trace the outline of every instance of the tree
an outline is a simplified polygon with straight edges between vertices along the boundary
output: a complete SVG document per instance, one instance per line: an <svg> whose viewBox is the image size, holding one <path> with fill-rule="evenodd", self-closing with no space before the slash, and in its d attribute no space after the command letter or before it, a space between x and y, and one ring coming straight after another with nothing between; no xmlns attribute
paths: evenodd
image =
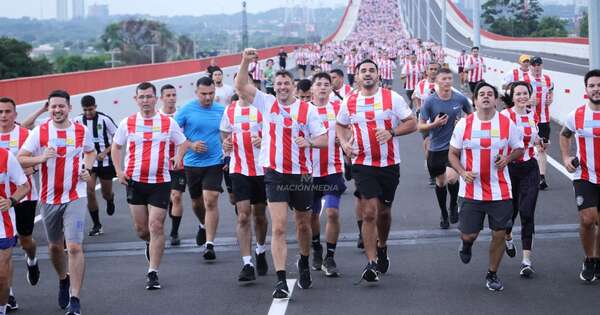
<svg viewBox="0 0 600 315"><path fill-rule="evenodd" d="M582 37L588 37L589 28L588 23L588 15L587 11L584 11L580 21L579 28L579 36Z"/></svg>
<svg viewBox="0 0 600 315"><path fill-rule="evenodd" d="M177 42L177 58L180 59L185 59L192 58L194 53L194 42L188 36L184 35L178 37Z"/></svg>
<svg viewBox="0 0 600 315"><path fill-rule="evenodd" d="M557 17L546 16L541 19L539 23L538 30L532 34L532 36L539 37L565 37L569 34L566 29L566 22Z"/></svg>
<svg viewBox="0 0 600 315"><path fill-rule="evenodd" d="M518 37L529 36L538 28L538 20L543 11L538 0L507 0L487 0L482 7L482 21L488 28L492 32L503 35Z"/></svg>
<svg viewBox="0 0 600 315"><path fill-rule="evenodd" d="M50 64L47 59L32 59L28 56L33 48L27 43L12 38L4 37L0 37L0 79L6 79L27 76L41 75L42 74L50 73L52 69Z"/></svg>
<svg viewBox="0 0 600 315"><path fill-rule="evenodd" d="M64 55L56 58L54 65L56 72L62 73L78 71L90 70L109 67L106 61L109 59L105 56L96 56L85 58L79 55Z"/></svg>

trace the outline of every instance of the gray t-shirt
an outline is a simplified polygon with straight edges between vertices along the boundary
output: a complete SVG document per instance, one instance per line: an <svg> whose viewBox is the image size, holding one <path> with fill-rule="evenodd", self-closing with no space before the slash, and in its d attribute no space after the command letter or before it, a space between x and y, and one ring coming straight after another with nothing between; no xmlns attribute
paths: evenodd
<svg viewBox="0 0 600 315"><path fill-rule="evenodd" d="M467 98L458 92L452 91L451 99L443 100L435 93L425 99L420 110L420 120L429 121L433 122L437 116L441 113L448 115L448 122L444 125L438 128L433 128L429 130L430 144L429 151L441 151L449 149L449 143L454 129L455 123L462 117L462 112L467 113L472 113L472 108Z"/></svg>

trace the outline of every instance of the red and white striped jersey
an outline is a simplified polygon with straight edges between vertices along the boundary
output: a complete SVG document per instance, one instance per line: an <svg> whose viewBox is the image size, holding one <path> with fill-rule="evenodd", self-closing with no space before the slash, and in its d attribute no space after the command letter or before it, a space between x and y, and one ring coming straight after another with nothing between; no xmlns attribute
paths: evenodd
<svg viewBox="0 0 600 315"><path fill-rule="evenodd" d="M383 80L393 80L394 78L394 71L397 67L395 63L391 60L387 58L383 58L378 61L379 72Z"/></svg>
<svg viewBox="0 0 600 315"><path fill-rule="evenodd" d="M95 151L91 133L83 124L77 123L73 123L67 128L63 129L59 129L55 127L52 121L48 121L33 129L20 149L30 152L34 156L40 156L47 147L55 149L57 154L56 158L52 158L41 164L40 179L40 201L47 204L64 204L87 196L86 189L86 183L79 179L79 173L83 166L82 154L86 152Z"/></svg>
<svg viewBox="0 0 600 315"><path fill-rule="evenodd" d="M328 137L328 144L327 148L313 148L311 154L313 165L313 177L320 177L340 173L343 171L341 158L342 154L341 147L336 141L336 132L335 128L337 116L339 111L341 102L337 101L335 102L331 102L326 105L321 107L315 106L317 110L320 119L327 131Z"/></svg>
<svg viewBox="0 0 600 315"><path fill-rule="evenodd" d="M430 82L426 79L422 79L424 80L419 81L414 91L413 98L417 98L423 101L429 96L434 93L435 93L435 82Z"/></svg>
<svg viewBox="0 0 600 315"><path fill-rule="evenodd" d="M263 115L263 136L261 144L261 165L284 174L312 174L312 165L309 148L299 148L295 141L297 137L313 138L322 135L327 132L319 118L315 107L305 102L297 100L288 107L281 106L274 96L261 91L257 91L252 105L256 107Z"/></svg>
<svg viewBox="0 0 600 315"><path fill-rule="evenodd" d="M260 148L256 148L252 143L252 136L262 137L262 124L263 120L261 112L254 106L240 106L236 100L225 108L225 113L222 117L220 128L221 132L231 133L233 148L230 154L231 159L228 172L241 174L247 176L261 176L265 174L260 163Z"/></svg>
<svg viewBox="0 0 600 315"><path fill-rule="evenodd" d="M408 63L403 66L401 74L406 76L404 84L404 88L407 90L414 90L417 83L422 77L424 69L419 63L414 64Z"/></svg>
<svg viewBox="0 0 600 315"><path fill-rule="evenodd" d="M169 159L173 158L176 156L177 152L175 144L171 141L169 144ZM162 115L169 117L174 118L177 112L171 113L173 114L168 114L162 111L162 108L157 111ZM179 169L175 169L173 162L169 162L169 169L170 171L177 170L183 170L183 164Z"/></svg>
<svg viewBox="0 0 600 315"><path fill-rule="evenodd" d="M517 114L511 107L500 112L502 114L510 118L517 127L521 133L523 139L524 145L524 155L516 161L521 162L525 162L530 160L536 158L535 149L535 143L538 138L538 129L537 125L538 121L537 116L534 112L530 112L524 115Z"/></svg>
<svg viewBox="0 0 600 315"><path fill-rule="evenodd" d="M466 64L466 60L467 56L466 54L462 54L458 56L457 61L457 66L460 67L464 67Z"/></svg>
<svg viewBox="0 0 600 315"><path fill-rule="evenodd" d="M346 67L347 73L350 74L355 74L355 68L358 63L359 63L357 55L348 54L345 58L343 63Z"/></svg>
<svg viewBox="0 0 600 315"><path fill-rule="evenodd" d="M468 82L477 82L483 80L483 75L486 71L486 67L484 59L480 56L476 58L470 54L467 59L466 65L465 66L468 70Z"/></svg>
<svg viewBox="0 0 600 315"><path fill-rule="evenodd" d="M531 77L532 95L532 106L535 110L540 119L539 123L548 123L550 120L550 113L549 108L551 104L548 101L550 90L554 88L554 85L549 75L545 74L538 78Z"/></svg>
<svg viewBox="0 0 600 315"><path fill-rule="evenodd" d="M140 113L136 113L122 120L115 134L113 142L121 146L126 145L126 152L124 160L125 170L125 174L134 181L144 183L159 183L170 182L169 166L170 160L169 144L172 142L177 146L185 142L185 138L178 124L170 117L156 113L152 118L143 118Z"/></svg>
<svg viewBox="0 0 600 315"><path fill-rule="evenodd" d="M471 183L467 184L461 176L459 195L466 199L485 201L506 200L512 199L511 183L507 166L501 170L496 168L495 163L496 156L508 154L509 150L523 148L523 142L519 131L514 123L507 117L498 113L489 121L480 121L476 113L461 119L455 127L450 143L452 147L461 151L461 163L466 171L477 173L476 179Z"/></svg>
<svg viewBox="0 0 600 315"><path fill-rule="evenodd" d="M10 186L22 185L28 180L15 156L8 150L0 148L0 197L6 199L11 197L14 191ZM13 239L16 235L16 226L14 209L12 207L5 211L1 211L0 218L0 240L5 239Z"/></svg>
<svg viewBox="0 0 600 315"><path fill-rule="evenodd" d="M337 117L337 122L343 125L351 125L354 136L353 148L358 152L351 163L356 164L378 167L385 167L401 163L399 141L397 137L394 137L382 144L377 141L376 136L376 129L391 129L396 128L400 121L412 116L412 112L402 97L395 92L387 89L379 88L376 94L372 96L366 97L360 93L354 93L344 99Z"/></svg>
<svg viewBox="0 0 600 315"><path fill-rule="evenodd" d="M600 111L593 111L587 104L579 107L568 115L565 121L565 127L574 132L577 146L577 156L580 162L580 166L573 175L573 180L585 180L595 184L600 184Z"/></svg>
<svg viewBox="0 0 600 315"><path fill-rule="evenodd" d="M250 72L252 75L253 80L257 81L262 80L262 67L260 63L261 62L252 62L251 64L250 62L249 68Z"/></svg>
<svg viewBox="0 0 600 315"><path fill-rule="evenodd" d="M352 92L352 87L348 84L343 84L341 88L338 90L336 90L337 94L341 97L338 97L338 95L332 91L331 95L330 96L330 102L341 101Z"/></svg>
<svg viewBox="0 0 600 315"><path fill-rule="evenodd" d="M307 56L305 51L301 50L296 53L296 64L299 65L306 65L307 63Z"/></svg>
<svg viewBox="0 0 600 315"><path fill-rule="evenodd" d="M27 138L29 134L29 130L18 125L15 125L12 131L5 133L0 133L0 148L8 150L15 156L17 156L19 150ZM36 187L33 183L31 176L28 176L27 179L30 186L30 191L22 201L38 200L38 192ZM16 186L13 184L11 184L11 192L14 192L16 190Z"/></svg>
<svg viewBox="0 0 600 315"><path fill-rule="evenodd" d="M524 71L520 68L516 68L511 71L506 73L505 77L504 78L504 85L507 85L513 82L520 81L524 81L530 83L531 83L531 76L529 72Z"/></svg>
<svg viewBox="0 0 600 315"><path fill-rule="evenodd" d="M320 65L322 72L328 72L332 70L332 64L327 62L324 60L323 59L320 63Z"/></svg>

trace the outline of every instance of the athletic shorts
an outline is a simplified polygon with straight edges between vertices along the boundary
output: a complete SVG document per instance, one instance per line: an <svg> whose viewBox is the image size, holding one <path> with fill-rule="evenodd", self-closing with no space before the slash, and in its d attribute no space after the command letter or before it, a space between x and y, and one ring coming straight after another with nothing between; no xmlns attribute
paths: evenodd
<svg viewBox="0 0 600 315"><path fill-rule="evenodd" d="M474 93L475 88L479 83L485 81L483 80L479 80L481 81L473 82L468 82L471 93Z"/></svg>
<svg viewBox="0 0 600 315"><path fill-rule="evenodd" d="M539 137L545 139L549 140L550 138L550 123L538 123L538 133Z"/></svg>
<svg viewBox="0 0 600 315"><path fill-rule="evenodd" d="M586 180L574 180L573 184L575 195L576 204L579 211L584 209L596 207L600 211L600 184L595 184L590 182Z"/></svg>
<svg viewBox="0 0 600 315"><path fill-rule="evenodd" d="M320 200L324 196L329 195L333 195L339 197L344 193L347 187L346 187L342 173L338 173L320 177L313 177L314 200Z"/></svg>
<svg viewBox="0 0 600 315"><path fill-rule="evenodd" d="M186 188L187 180L185 172L182 168L181 170L171 170L169 171L171 179L171 190L175 190L181 192L185 192Z"/></svg>
<svg viewBox="0 0 600 315"><path fill-rule="evenodd" d="M269 202L287 202L293 210L304 212L311 211L313 198L312 184L313 180L311 175L289 174L283 174L269 168L265 169L264 183L265 182L266 195Z"/></svg>
<svg viewBox="0 0 600 315"><path fill-rule="evenodd" d="M391 80L383 79L382 81L383 85L390 86L392 86L393 82L393 80Z"/></svg>
<svg viewBox="0 0 600 315"><path fill-rule="evenodd" d="M49 242L58 242L62 240L64 235L64 240L69 243L82 244L84 237L85 220L87 211L84 207L69 207L70 203L56 204L48 204L42 203L40 212L42 216L43 223L46 231L46 235Z"/></svg>
<svg viewBox="0 0 600 315"><path fill-rule="evenodd" d="M362 199L378 198L385 206L391 206L395 196L396 189L399 183L400 171L398 164L385 167L375 167L356 164L352 166L352 175L355 181L355 184Z"/></svg>
<svg viewBox="0 0 600 315"><path fill-rule="evenodd" d="M202 167L185 167L185 171L189 188L190 196L193 199L201 197L203 190L222 192L223 164L219 164L214 166Z"/></svg>
<svg viewBox="0 0 600 315"><path fill-rule="evenodd" d="M432 178L445 174L446 168L450 166L449 162L448 157L449 150L445 150L441 151L429 151L427 159L427 166L429 173Z"/></svg>
<svg viewBox="0 0 600 315"><path fill-rule="evenodd" d="M305 71L307 67L305 66L307 65L298 65L298 69Z"/></svg>
<svg viewBox="0 0 600 315"><path fill-rule="evenodd" d="M93 167L91 172L97 176L99 178L103 180L111 180L116 177L116 172L114 166L111 164L107 166L101 166Z"/></svg>
<svg viewBox="0 0 600 315"><path fill-rule="evenodd" d="M30 201L24 201L14 206L17 231L19 235L24 236L31 236L34 228L35 215L36 211L37 201Z"/></svg>
<svg viewBox="0 0 600 315"><path fill-rule="evenodd" d="M409 103L412 103L412 96L414 92L414 90L407 90L409 89L405 90L406 92L407 98L408 96Z"/></svg>
<svg viewBox="0 0 600 315"><path fill-rule="evenodd" d="M170 202L171 182L157 183L143 183L130 180L126 188L127 202L131 205L149 205L163 209L168 209L168 207Z"/></svg>
<svg viewBox="0 0 600 315"><path fill-rule="evenodd" d="M464 72L464 67L463 66L459 66L458 69L458 73L461 74L459 73L464 73L465 71Z"/></svg>
<svg viewBox="0 0 600 315"><path fill-rule="evenodd" d="M15 247L17 243L17 237L12 237L10 238L0 238L0 250L6 250Z"/></svg>
<svg viewBox="0 0 600 315"><path fill-rule="evenodd" d="M459 230L465 234L472 234L477 233L483 229L483 225L486 215L488 216L489 228L494 231L503 230L512 226L513 205L512 200L482 201L470 199L467 199L460 197L458 205L459 207Z"/></svg>
<svg viewBox="0 0 600 315"><path fill-rule="evenodd" d="M252 205L259 204L266 204L266 194L265 187L264 176L247 176L242 174L234 173L227 176L231 178L232 190L234 196L235 202L249 200Z"/></svg>

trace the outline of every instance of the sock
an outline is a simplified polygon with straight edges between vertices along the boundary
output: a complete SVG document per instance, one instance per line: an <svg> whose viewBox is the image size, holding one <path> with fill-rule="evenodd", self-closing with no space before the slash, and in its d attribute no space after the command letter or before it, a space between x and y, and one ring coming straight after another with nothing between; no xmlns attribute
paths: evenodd
<svg viewBox="0 0 600 315"><path fill-rule="evenodd" d="M469 242L469 241L462 240L462 242L463 246L462 251L466 253L470 253L472 248L473 242Z"/></svg>
<svg viewBox="0 0 600 315"><path fill-rule="evenodd" d="M98 209L94 209L96 210L90 210L89 212L93 222L94 226L99 226L100 224L99 215L99 213Z"/></svg>
<svg viewBox="0 0 600 315"><path fill-rule="evenodd" d="M279 270L281 271L276 271L276 273L278 281L286 281L286 271L284 270Z"/></svg>
<svg viewBox="0 0 600 315"><path fill-rule="evenodd" d="M257 243L256 246L256 254L261 254L266 252L266 247L263 243L262 245Z"/></svg>
<svg viewBox="0 0 600 315"><path fill-rule="evenodd" d="M362 235L362 226L363 220L357 220L357 224L359 232L359 235Z"/></svg>
<svg viewBox="0 0 600 315"><path fill-rule="evenodd" d="M213 242L209 241L207 241L206 244L206 248L209 249L213 249L214 247L214 246Z"/></svg>
<svg viewBox="0 0 600 315"><path fill-rule="evenodd" d="M309 256L300 255L300 259L298 264L300 268L308 268L309 266Z"/></svg>
<svg viewBox="0 0 600 315"><path fill-rule="evenodd" d="M205 227L203 223L199 223L199 228L201 229L205 229Z"/></svg>
<svg viewBox="0 0 600 315"><path fill-rule="evenodd" d="M244 266L245 265L249 265L254 266L252 262L252 256L243 256L242 258Z"/></svg>
<svg viewBox="0 0 600 315"><path fill-rule="evenodd" d="M377 249L377 255L383 257L387 256L387 246L381 247L378 246Z"/></svg>
<svg viewBox="0 0 600 315"><path fill-rule="evenodd" d="M435 191L437 199L440 209L443 220L448 220L448 215L446 203L447 199L447 190L446 186L441 187L436 185L435 187Z"/></svg>
<svg viewBox="0 0 600 315"><path fill-rule="evenodd" d="M523 257L522 262L522 264L530 266L531 264L531 260L528 258Z"/></svg>
<svg viewBox="0 0 600 315"><path fill-rule="evenodd" d="M34 257L33 260L28 257L27 258L27 265L30 266L35 266L37 263L37 257Z"/></svg>
<svg viewBox="0 0 600 315"><path fill-rule="evenodd" d="M334 256L337 244L335 243L331 243L327 242L326 245L327 250L326 257L332 257Z"/></svg>
<svg viewBox="0 0 600 315"><path fill-rule="evenodd" d="M6 304L2 305L0 305L0 315L5 315L6 313Z"/></svg>
<svg viewBox="0 0 600 315"><path fill-rule="evenodd" d="M497 273L494 271L492 271L488 269L488 275L494 275Z"/></svg>
<svg viewBox="0 0 600 315"><path fill-rule="evenodd" d="M312 236L312 246L314 250L316 250L322 248L322 246L320 242L320 234L317 234Z"/></svg>
<svg viewBox="0 0 600 315"><path fill-rule="evenodd" d="M179 235L178 234L178 232L182 217L180 216L172 216L172 227L170 235L173 236Z"/></svg>
<svg viewBox="0 0 600 315"><path fill-rule="evenodd" d="M456 183L450 184L447 185L448 190L450 195L450 209L456 209L457 207L458 196L459 188L459 184L457 181Z"/></svg>
<svg viewBox="0 0 600 315"><path fill-rule="evenodd" d="M9 296L14 296L13 288L11 286L9 289Z"/></svg>
<svg viewBox="0 0 600 315"><path fill-rule="evenodd" d="M173 218L172 212L172 208L173 204L172 202L169 202L168 207L168 214L170 218Z"/></svg>
<svg viewBox="0 0 600 315"><path fill-rule="evenodd" d="M158 269L153 268L149 268L148 271L148 273L154 272L158 273Z"/></svg>

